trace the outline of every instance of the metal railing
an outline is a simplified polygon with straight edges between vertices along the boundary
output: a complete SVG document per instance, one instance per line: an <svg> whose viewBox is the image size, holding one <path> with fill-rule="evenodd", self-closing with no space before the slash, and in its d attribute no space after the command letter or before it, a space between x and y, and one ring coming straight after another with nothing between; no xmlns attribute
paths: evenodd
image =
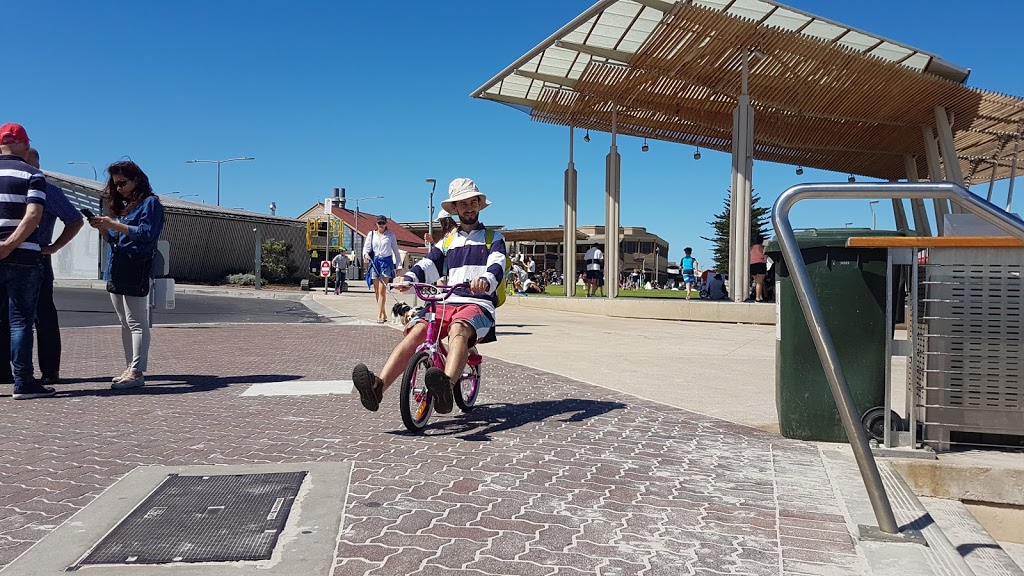
<svg viewBox="0 0 1024 576"><path fill-rule="evenodd" d="M773 205L772 221L804 318L822 365L866 488L871 505L881 531L896 535L900 531L869 445L866 432L861 426L837 353L812 285L789 218L790 209L799 201L809 199L926 199L949 200L952 204L978 216L1011 236L1024 240L1024 221L998 208L956 184L950 183L879 183L875 184L807 184L791 187L782 193Z"/></svg>

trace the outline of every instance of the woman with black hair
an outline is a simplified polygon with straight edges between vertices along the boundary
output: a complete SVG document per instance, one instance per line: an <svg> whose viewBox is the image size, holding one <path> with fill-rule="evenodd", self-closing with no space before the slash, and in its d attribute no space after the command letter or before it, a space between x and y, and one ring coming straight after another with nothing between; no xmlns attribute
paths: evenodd
<svg viewBox="0 0 1024 576"><path fill-rule="evenodd" d="M147 176L133 161L119 161L107 167L109 178L101 198L109 216L95 216L88 219L91 226L105 233L107 244L107 264L104 274L113 305L121 323L122 344L127 367L121 375L113 378L112 389L124 389L144 386L144 373L147 369L150 340L149 300L148 292L152 274L152 263L164 222L164 209L152 189ZM113 276L118 276L127 271L142 277L141 290L134 290L129 294L118 285L118 277L112 282L112 266L128 268L138 266L138 270L114 270Z"/></svg>

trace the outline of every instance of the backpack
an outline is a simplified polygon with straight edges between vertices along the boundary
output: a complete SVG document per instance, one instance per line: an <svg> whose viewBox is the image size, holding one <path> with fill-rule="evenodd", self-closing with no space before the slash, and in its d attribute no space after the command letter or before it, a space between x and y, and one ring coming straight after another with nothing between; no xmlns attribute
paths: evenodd
<svg viewBox="0 0 1024 576"><path fill-rule="evenodd" d="M505 303L507 290L506 284L511 264L510 260L506 257L504 268L503 278L496 289L495 292L497 302L495 307L500 307ZM442 241L442 252L445 256L444 272L443 276L447 276L448 271L447 256L447 252L454 237L457 233L457 230L452 230ZM489 253L493 242L494 232L492 229L487 229L485 235L485 245Z"/></svg>

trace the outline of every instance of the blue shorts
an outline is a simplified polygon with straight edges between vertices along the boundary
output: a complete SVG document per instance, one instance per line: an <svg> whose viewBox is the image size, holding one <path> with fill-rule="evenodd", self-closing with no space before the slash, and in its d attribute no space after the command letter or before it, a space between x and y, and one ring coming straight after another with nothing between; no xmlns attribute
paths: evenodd
<svg viewBox="0 0 1024 576"><path fill-rule="evenodd" d="M683 274L683 280L684 284L695 284L696 280L695 276L691 275L687 275Z"/></svg>
<svg viewBox="0 0 1024 576"><path fill-rule="evenodd" d="M375 257L371 262L368 272L368 279L371 280L382 278L394 279L395 275L395 271L393 259L390 257Z"/></svg>

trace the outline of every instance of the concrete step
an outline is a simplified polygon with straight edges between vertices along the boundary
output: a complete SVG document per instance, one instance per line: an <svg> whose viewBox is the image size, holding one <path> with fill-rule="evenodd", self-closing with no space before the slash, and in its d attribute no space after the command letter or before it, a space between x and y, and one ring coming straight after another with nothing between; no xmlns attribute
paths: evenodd
<svg viewBox="0 0 1024 576"><path fill-rule="evenodd" d="M988 575L984 572L975 572L920 501L887 461L878 459L879 471L898 523L904 531L908 528L919 530L928 545L906 542L875 541L861 538L857 541L858 551L863 554L874 576L965 576ZM821 444L820 451L833 483L833 488L841 497L852 533L856 537L862 532L861 527L877 527L877 523L862 479L849 445Z"/></svg>
<svg viewBox="0 0 1024 576"><path fill-rule="evenodd" d="M920 501L956 549L976 574L988 576L1024 576L1024 571L978 522L966 505L956 500L922 497Z"/></svg>

